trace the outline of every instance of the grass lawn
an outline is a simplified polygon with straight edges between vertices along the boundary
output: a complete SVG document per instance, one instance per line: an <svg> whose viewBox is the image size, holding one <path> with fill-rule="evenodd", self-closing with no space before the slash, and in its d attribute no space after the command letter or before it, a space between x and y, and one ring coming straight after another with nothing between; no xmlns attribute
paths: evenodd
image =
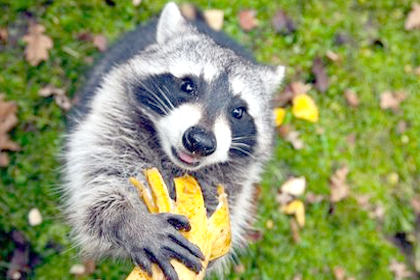
<svg viewBox="0 0 420 280"><path fill-rule="evenodd" d="M296 151L290 143L278 137L274 156L261 183L261 199L258 210L259 218L255 226L263 232L263 239L252 244L246 254L238 258L244 267L231 274L230 279L299 279L396 279L389 266L393 260L403 263L412 273L411 279L417 279L414 265L420 270L420 216L415 213L411 202L420 192L420 75L414 72L420 65L420 30L404 31L404 23L414 1L404 0L365 0L255 1L248 4L244 1L200 1L193 2L203 9L216 8L225 11L224 30L253 51L260 62L288 65L288 81L313 82L312 65L315 57L322 57L330 80L328 90L322 94L313 87L308 93L315 101L320 110L320 121L315 124L295 118L288 112L285 121L301 134L305 147ZM60 184L58 154L65 129L65 112L50 98L39 97L38 91L47 85L63 88L72 97L81 86L89 66L88 59L100 54L91 40L82 40L80 34L102 34L112 43L119 35L156 14L164 5L164 1L145 1L137 8L129 1L80 1L0 0L0 28L8 28L8 43L0 42L0 91L8 101L17 102L19 123L9 134L22 148L20 152L9 152L11 163L0 171L0 278L5 278L16 245L11 238L13 231L22 233L32 253L28 279L75 279L69 272L73 265L81 262L68 237L69 228L65 224L58 208L59 196L54 188ZM290 217L280 212L275 198L282 183L291 175L305 177L308 183L307 192L324 195L327 199L310 204L304 194L301 198L306 205L306 225L300 232L300 242L295 242L291 234ZM23 36L31 19L47 27L45 34L53 38L54 46L50 51L48 60L34 67L25 62ZM98 263L93 273L77 279L123 279L133 267L130 263L105 260ZM345 165L349 168L347 182L351 193L341 201L332 204L328 199L330 192L330 178L338 168ZM270 20L280 8L296 23L297 31L288 35L276 34ZM381 93L388 91L405 91L407 97L397 111L380 109ZM248 8L257 10L258 27L246 33L239 27L238 12ZM35 207L42 211L43 223L37 226L29 226L27 217L29 210ZM350 107L343 94L349 88L358 94L360 106ZM338 54L342 61L334 62L325 58L328 50ZM347 40L343 44L336 44L338 33ZM338 278L341 267L348 278ZM360 203L361 197L369 198L367 204Z"/></svg>

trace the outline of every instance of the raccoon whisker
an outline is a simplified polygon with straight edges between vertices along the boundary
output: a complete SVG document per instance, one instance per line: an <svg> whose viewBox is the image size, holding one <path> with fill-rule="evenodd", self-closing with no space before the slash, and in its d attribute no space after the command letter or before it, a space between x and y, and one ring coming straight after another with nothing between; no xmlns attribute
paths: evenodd
<svg viewBox="0 0 420 280"><path fill-rule="evenodd" d="M158 88L159 90L166 100L171 107L173 110L174 108L174 106L163 90L159 87ZM168 94L169 92L168 88L164 85L163 84L164 89Z"/></svg>
<svg viewBox="0 0 420 280"><path fill-rule="evenodd" d="M239 151L252 158L252 159L256 159L256 157L254 155L247 151L237 146L233 145L230 147L235 150Z"/></svg>
<svg viewBox="0 0 420 280"><path fill-rule="evenodd" d="M140 82L140 84L154 99L160 106L156 105L158 104L153 104L155 105L160 109L162 109L168 115L171 110L168 106L154 91L149 88L143 83ZM165 95L163 96L166 98L167 98ZM160 91L159 87L157 87Z"/></svg>
<svg viewBox="0 0 420 280"><path fill-rule="evenodd" d="M241 142L236 142L232 141L232 145L237 146L241 146L245 148L250 148L252 147L248 144Z"/></svg>
<svg viewBox="0 0 420 280"><path fill-rule="evenodd" d="M253 139L255 137L251 136L238 136L240 137L236 137L232 138L232 141L241 140Z"/></svg>

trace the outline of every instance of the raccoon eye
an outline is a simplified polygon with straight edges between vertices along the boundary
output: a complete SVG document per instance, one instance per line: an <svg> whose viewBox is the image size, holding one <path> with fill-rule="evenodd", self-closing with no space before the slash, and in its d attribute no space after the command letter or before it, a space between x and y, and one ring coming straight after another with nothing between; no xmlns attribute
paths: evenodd
<svg viewBox="0 0 420 280"><path fill-rule="evenodd" d="M234 109L233 109L231 114L232 114L233 117L237 119L241 119L246 110L244 107L239 107Z"/></svg>
<svg viewBox="0 0 420 280"><path fill-rule="evenodd" d="M181 82L181 87L180 89L186 93L190 94L194 94L195 90L195 87L193 81L189 78L183 78Z"/></svg>

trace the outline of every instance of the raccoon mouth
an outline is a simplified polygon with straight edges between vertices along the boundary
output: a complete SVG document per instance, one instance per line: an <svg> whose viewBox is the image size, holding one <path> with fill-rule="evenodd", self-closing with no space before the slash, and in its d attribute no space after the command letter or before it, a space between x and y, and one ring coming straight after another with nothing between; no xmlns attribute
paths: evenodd
<svg viewBox="0 0 420 280"><path fill-rule="evenodd" d="M173 147L171 148L173 156L183 163L191 167L195 167L199 165L200 163L200 161L192 155L182 151L177 152L175 148Z"/></svg>

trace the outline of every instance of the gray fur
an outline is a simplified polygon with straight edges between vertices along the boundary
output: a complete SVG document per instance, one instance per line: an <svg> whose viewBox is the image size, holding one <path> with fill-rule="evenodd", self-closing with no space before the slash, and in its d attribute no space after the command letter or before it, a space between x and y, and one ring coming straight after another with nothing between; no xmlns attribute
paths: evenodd
<svg viewBox="0 0 420 280"><path fill-rule="evenodd" d="M217 207L216 186L223 183L228 194L230 206L234 248L238 249L246 245L245 234L253 218L249 215L253 202L254 185L260 178L261 171L271 152L273 136L273 126L271 96L283 78L284 67L273 68L255 63L242 48L222 34L211 31L200 22L192 23L182 18L175 4L169 2L162 13L160 19L125 36L122 43L118 43L95 69L82 94L82 103L75 110L67 138L65 155L64 184L66 213L72 226L75 239L84 254L91 257L112 256L129 258L148 271L151 262L157 262L164 271L168 279L177 279L168 261L172 258L177 258L194 270L200 270L200 252L179 233L179 229L188 229L188 223L179 216L167 214L149 214L134 188L127 182L131 175L146 183L142 170L158 166L170 188L170 194L174 196L172 179L188 172L198 179L202 187L209 215ZM239 139L229 138L226 105L206 106L199 99L184 103L175 108L161 100L160 108L168 114L162 116L136 103L132 88L147 78L168 72L177 78L189 75L200 77L204 83L211 85L223 72L226 77L224 97L228 100L236 95L246 103L248 112L256 129L253 150L240 157L232 157L232 151L250 148ZM175 142L176 126L188 122L197 125L209 124L218 141L215 154L200 158L198 167L187 167L174 160L168 149L167 139ZM211 269L221 271L229 256L215 262ZM145 39L137 45L126 46L142 40L131 36L139 36L143 31ZM186 109L197 115L197 119L185 116ZM183 118L181 124L177 119L173 128L171 122L174 118ZM225 102L209 98L210 102ZM207 113L211 106L213 115Z"/></svg>

